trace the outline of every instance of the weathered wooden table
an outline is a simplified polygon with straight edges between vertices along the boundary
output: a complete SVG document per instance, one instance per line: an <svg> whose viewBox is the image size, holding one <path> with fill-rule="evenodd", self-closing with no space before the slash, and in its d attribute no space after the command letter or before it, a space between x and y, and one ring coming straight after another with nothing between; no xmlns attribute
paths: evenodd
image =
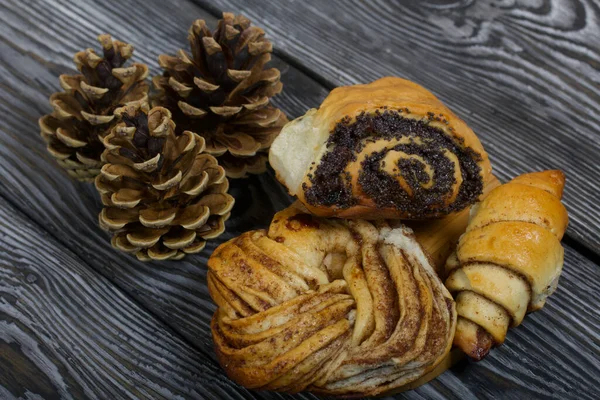
<svg viewBox="0 0 600 400"><path fill-rule="evenodd" d="M59 88L57 75L72 71L71 57L77 50L96 46L96 35L107 32L136 46L135 59L149 64L152 74L158 74L157 55L187 46L186 31L194 19L204 18L213 26L222 9L244 14L266 30L276 49L273 64L281 70L285 91L274 100L292 118L317 105L337 85L366 82L387 74L413 79L434 91L478 133L489 153L497 176L504 180L524 171L561 168L568 176L565 198L571 220L565 242L565 268L558 290L542 311L528 316L523 326L510 331L506 342L481 363L463 362L432 382L397 398L547 398L600 399L600 82L600 2L596 0L546 0L308 1L210 0L136 1L3 0L0 5L0 99L0 399L115 398L284 398L279 394L252 393L228 381L214 359L208 322L214 309L205 286L207 257L218 244L248 229L267 226L273 213L291 202L271 173L232 183L232 194L238 199L226 234L209 244L202 254L177 262L143 263L111 249L108 238L96 225L100 203L92 186L71 181L55 164L38 133L37 119L51 109L46 98Z"/></svg>

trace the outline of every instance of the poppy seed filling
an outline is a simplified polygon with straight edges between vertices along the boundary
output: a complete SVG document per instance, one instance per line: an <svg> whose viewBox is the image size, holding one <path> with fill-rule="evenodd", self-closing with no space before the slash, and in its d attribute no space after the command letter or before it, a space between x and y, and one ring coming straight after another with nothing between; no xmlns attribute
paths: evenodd
<svg viewBox="0 0 600 400"><path fill-rule="evenodd" d="M427 121L404 118L399 111L386 110L372 113L360 113L353 122L348 116L337 123L327 142L328 150L316 167L312 166L308 178L312 185L302 184L306 201L312 206L333 206L342 210L360 203L353 193L350 174L345 170L349 163L357 160L357 156L368 142L406 138L402 143L368 154L361 163L358 182L363 192L382 208L395 208L413 218L427 217L433 214L445 214L462 209L475 202L482 192L483 184L480 174L481 155L470 148L463 146L462 139L451 138L441 129L428 125ZM463 180L454 201L446 205L456 183L454 162L444 155L446 150L457 157ZM385 156L391 151L402 152L415 158L400 158L393 167L394 175L382 169ZM412 192L408 194L397 180L399 175ZM433 185L424 187L431 179L426 170L427 165L431 168Z"/></svg>

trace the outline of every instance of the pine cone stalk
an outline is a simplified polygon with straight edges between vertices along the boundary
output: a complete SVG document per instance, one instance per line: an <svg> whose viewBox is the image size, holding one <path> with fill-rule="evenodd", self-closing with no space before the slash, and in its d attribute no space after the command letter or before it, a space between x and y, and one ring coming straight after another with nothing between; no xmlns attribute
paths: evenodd
<svg viewBox="0 0 600 400"><path fill-rule="evenodd" d="M164 70L163 76L153 77L153 83L159 92L154 104L164 106L172 112L174 120L181 131L187 129L196 132L206 140L206 151L215 156L231 178L239 178L251 174L263 173L266 169L267 152L271 144L287 121L285 114L270 104L270 98L281 91L280 72L276 68L264 69L271 58L272 44L265 37L263 30L251 24L247 18L223 12L223 19L219 20L217 28L212 34L204 20L196 20L190 28L188 37L192 54L180 50L175 57L163 54L159 58L159 64Z"/></svg>
<svg viewBox="0 0 600 400"><path fill-rule="evenodd" d="M80 75L61 75L59 79L64 92L58 92L51 95L50 102L54 110L51 114L41 117L39 121L42 136L47 143L48 151L68 173L73 178L84 181L92 181L102 166L101 155L104 150L102 139L114 124L114 111L117 107L128 104L147 101L148 84L144 81L148 74L147 65L135 63L126 68L125 63L132 55L134 49L131 45L112 39L110 35L100 35L98 39L103 49L103 57L98 56L91 48L77 53L73 58Z"/></svg>
<svg viewBox="0 0 600 400"><path fill-rule="evenodd" d="M175 135L176 126L168 109L157 107L148 110L147 104L142 105L136 104L116 109L115 114L120 120L103 140L106 149L103 155L104 165L95 181L104 206L99 216L100 226L113 233L112 244L117 249L135 254L141 261L153 260L180 259L190 253L197 253L203 249L207 239L215 238L224 232L224 222L228 219L234 200L227 192L228 182L224 170L211 155L204 153L205 139L190 131L184 131L179 135Z"/></svg>

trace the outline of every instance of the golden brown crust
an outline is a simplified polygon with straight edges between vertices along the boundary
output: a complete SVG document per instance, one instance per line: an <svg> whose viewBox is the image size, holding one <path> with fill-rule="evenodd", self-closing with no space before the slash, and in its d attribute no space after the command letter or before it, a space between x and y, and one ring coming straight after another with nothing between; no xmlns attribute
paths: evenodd
<svg viewBox="0 0 600 400"><path fill-rule="evenodd" d="M454 250L460 237L465 231L467 227L469 219L469 208L465 210L451 214L443 218L423 221L404 221L413 231L418 241L430 256L434 265L435 265L438 276L443 279L446 277L445 268L447 259ZM484 198L495 188L501 184L493 174L490 174L485 184L482 197Z"/></svg>
<svg viewBox="0 0 600 400"><path fill-rule="evenodd" d="M559 170L547 170L545 171L529 173L515 177L510 183L518 183L538 188L547 191L560 200L562 196L566 178L563 172Z"/></svg>
<svg viewBox="0 0 600 400"><path fill-rule="evenodd" d="M327 126L328 132L332 130L337 122L347 116L354 118L362 112L371 112L386 107L390 109L408 108L410 112L408 116L417 119L422 119L432 113L436 115L443 115L448 124L435 121L431 123L458 139L464 141L464 145L471 148L482 156L481 164L482 169L481 176L486 177L491 171L491 165L488 157L481 143L473 131L432 93L422 86L408 80L396 77L385 77L368 84L339 87L334 89L324 101L318 111L318 123Z"/></svg>
<svg viewBox="0 0 600 400"><path fill-rule="evenodd" d="M489 352L494 344L492 336L477 324L462 317L460 317L457 322L457 326L453 345L455 346L463 351L473 360L479 361L485 357Z"/></svg>
<svg viewBox="0 0 600 400"><path fill-rule="evenodd" d="M553 281L561 271L563 252L559 241L549 230L534 224L522 222L507 222L501 221L471 230L462 237L457 248L458 259L462 265L475 262L482 262L496 264L511 270L525 277L531 286L533 297L532 301L543 293L549 282Z"/></svg>
<svg viewBox="0 0 600 400"><path fill-rule="evenodd" d="M315 215L328 217L373 219L384 218L423 219L440 217L463 209L476 200L491 170L488 157L479 140L470 128L428 90L417 84L400 78L386 77L368 84L340 87L333 90L317 110L311 110L304 116L286 125L271 149L270 159L279 180ZM366 139L362 138L355 159L351 160L325 161L329 153L343 151L327 142L341 123L350 127L359 120L365 125L365 115L380 119L370 124L386 132L377 131ZM345 164L340 175L331 176L334 180L341 176L338 186L345 185L353 198L333 200L320 187L330 185L331 179L317 177L319 171L340 170L332 163ZM375 162L379 178L364 176L365 162ZM391 186L400 194L384 197L377 188ZM400 120L417 121L413 127L394 128ZM434 159L428 159L426 155L432 150L441 151ZM373 161L370 157L377 153L385 154L381 161ZM449 160L445 163L439 163L440 157ZM299 151L305 153L302 157L295 157ZM467 168L464 159L473 166ZM467 183L479 180L479 185ZM339 192L336 186L330 193ZM303 139L294 140L294 136L299 136ZM427 192L433 186L435 192ZM303 145L309 149L299 150ZM410 134L401 129L410 129ZM411 130L418 129L420 133Z"/></svg>
<svg viewBox="0 0 600 400"><path fill-rule="evenodd" d="M568 223L567 211L560 201L564 183L564 175L559 171L545 171L522 175L495 189L480 203L474 206L466 233L461 237L455 254L449 258L446 285L456 298L459 321L454 343L470 356L479 359L488 352L491 345L497 345L503 343L508 327L520 325L526 312L541 309L547 298L555 289L562 269L564 252L560 242Z"/></svg>
<svg viewBox="0 0 600 400"><path fill-rule="evenodd" d="M436 275L426 256L407 227L393 228L382 222L328 220L301 213L297 208L290 208L276 214L268 231L250 231L218 247L209 260L209 290L218 307L211 326L219 361L230 377L245 387L294 393L305 390L327 395L352 396L376 395L411 383L433 371L439 374L447 364L456 322L456 310L452 298Z"/></svg>
<svg viewBox="0 0 600 400"><path fill-rule="evenodd" d="M501 190L492 191L477 207L477 211L469 223L468 230L480 228L498 221L520 221L535 224L549 231L556 236L560 241L568 223L568 217L566 208L561 202L559 198L544 190L518 182L512 181Z"/></svg>
<svg viewBox="0 0 600 400"><path fill-rule="evenodd" d="M447 275L445 272L446 263L449 256L454 251L460 237L466 230L469 220L469 208L462 211L451 214L443 218L423 221L404 221L402 222L412 229L417 240L429 256L436 270L437 275L443 280ZM493 174L490 174L485 184L482 197L484 198L494 189L501 184ZM303 213L310 213L304 205L299 201L295 201L292 206Z"/></svg>

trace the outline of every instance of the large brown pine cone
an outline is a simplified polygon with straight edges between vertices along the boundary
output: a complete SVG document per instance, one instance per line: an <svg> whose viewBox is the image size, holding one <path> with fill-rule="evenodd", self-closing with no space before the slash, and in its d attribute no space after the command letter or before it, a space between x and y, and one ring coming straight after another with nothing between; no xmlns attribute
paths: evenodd
<svg viewBox="0 0 600 400"><path fill-rule="evenodd" d="M276 68L264 69L265 65L271 58L272 45L264 36L264 30L252 25L246 17L225 13L213 34L208 28L204 20L196 20L189 31L191 55L181 49L175 57L163 54L159 58L159 63L165 74L153 78L153 83L160 93L155 100L155 105L164 106L172 112L174 120L180 130L190 129L206 139L206 151L218 158L219 162L226 170L229 177L236 178L244 177L248 173L261 173L266 170L267 150L287 120L286 116L278 109L270 105L270 98L281 91L280 72Z"/></svg>
<svg viewBox="0 0 600 400"><path fill-rule="evenodd" d="M141 260L151 260L180 259L188 253L196 253L203 249L207 239L218 237L224 230L224 222L229 216L234 200L227 192L228 182L224 170L211 155L204 153L205 139L190 131L185 131L176 136L174 123L168 110L161 107L156 107L148 111L148 105L131 105L117 109L115 113L121 120L104 139L105 151L102 158L106 162L95 182L105 207L98 216L101 227L114 233L112 241L113 246L124 251L134 253Z"/></svg>
<svg viewBox="0 0 600 400"><path fill-rule="evenodd" d="M114 124L114 111L117 107L134 102L147 101L148 84L144 81L149 71L146 65L135 63L128 67L124 67L125 62L131 57L134 49L131 45L112 39L110 35L100 35L98 39L103 47L103 58L90 49L76 53L73 59L81 75L60 75L60 84L64 91L55 93L49 99L54 110L51 114L41 117L39 121L42 136L47 143L47 149L67 171L73 178L84 181L91 181L99 172L102 165L101 155L104 150L102 139Z"/></svg>

